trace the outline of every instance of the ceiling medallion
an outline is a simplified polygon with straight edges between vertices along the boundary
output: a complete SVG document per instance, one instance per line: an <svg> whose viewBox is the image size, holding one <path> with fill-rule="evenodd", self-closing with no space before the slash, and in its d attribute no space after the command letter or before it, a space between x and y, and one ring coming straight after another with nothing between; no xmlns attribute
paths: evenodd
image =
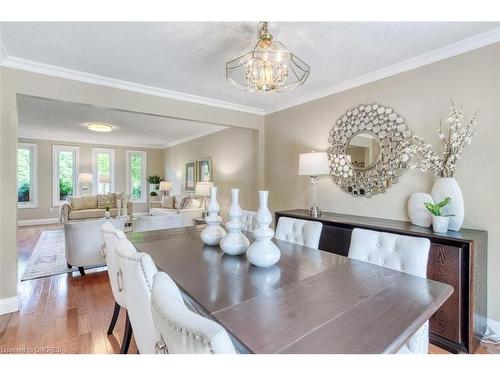
<svg viewBox="0 0 500 375"><path fill-rule="evenodd" d="M268 31L267 22L259 22L257 29L258 40L253 50L233 60L226 63L226 81L231 85L237 88L248 91L261 93L270 92L282 92L289 91L302 85L306 80L310 72L310 67L304 62L284 46L281 42L273 41L273 35Z"/></svg>

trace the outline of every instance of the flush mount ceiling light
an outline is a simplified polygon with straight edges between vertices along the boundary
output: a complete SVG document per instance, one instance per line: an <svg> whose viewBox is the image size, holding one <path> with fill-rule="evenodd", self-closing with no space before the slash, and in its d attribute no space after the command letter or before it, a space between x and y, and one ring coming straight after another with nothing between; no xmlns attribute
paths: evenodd
<svg viewBox="0 0 500 375"><path fill-rule="evenodd" d="M310 67L304 62L284 46L281 42L273 41L273 35L268 31L267 22L259 22L257 29L258 40L253 50L227 63L226 64L226 80L230 85L243 90L262 93L269 92L280 92L289 91L302 85L306 80L310 72Z"/></svg>
<svg viewBox="0 0 500 375"><path fill-rule="evenodd" d="M97 132L111 132L112 130L112 125L104 123L89 123L88 125L87 123L87 128L92 131Z"/></svg>

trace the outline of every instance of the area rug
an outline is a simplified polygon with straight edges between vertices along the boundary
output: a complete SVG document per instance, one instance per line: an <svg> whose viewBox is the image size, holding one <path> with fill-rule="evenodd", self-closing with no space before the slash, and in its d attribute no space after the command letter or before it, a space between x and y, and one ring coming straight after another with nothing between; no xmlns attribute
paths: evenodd
<svg viewBox="0 0 500 375"><path fill-rule="evenodd" d="M55 230L48 230L42 232L30 258L22 278L23 281L37 278L60 274L76 270L76 268L68 269L65 256L64 229L59 229Z"/></svg>

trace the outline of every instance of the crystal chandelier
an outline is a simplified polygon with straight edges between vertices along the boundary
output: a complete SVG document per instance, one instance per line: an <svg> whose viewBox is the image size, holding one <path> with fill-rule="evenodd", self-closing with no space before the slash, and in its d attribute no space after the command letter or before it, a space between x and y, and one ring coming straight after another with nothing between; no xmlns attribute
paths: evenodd
<svg viewBox="0 0 500 375"><path fill-rule="evenodd" d="M267 92L280 92L289 91L303 84L309 75L310 71L310 67L284 46L281 42L273 41L273 35L268 31L267 22L260 22L257 28L258 40L253 50L233 60L226 63L226 79L229 84L237 88L249 91L262 93Z"/></svg>

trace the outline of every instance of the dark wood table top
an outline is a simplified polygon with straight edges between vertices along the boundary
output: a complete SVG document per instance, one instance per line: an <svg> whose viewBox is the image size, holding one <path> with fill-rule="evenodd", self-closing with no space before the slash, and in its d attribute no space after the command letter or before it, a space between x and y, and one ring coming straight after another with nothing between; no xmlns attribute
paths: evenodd
<svg viewBox="0 0 500 375"><path fill-rule="evenodd" d="M159 269L169 274L200 311L223 325L240 346L253 353L395 353L439 307L454 292L451 286L358 261L334 254L297 245L289 242L274 240L281 250L281 259L275 266L265 269L250 265L244 256L231 256L223 254L218 246L206 246L200 240L201 227L186 227L166 230L126 234L138 250L150 254ZM251 234L246 235L252 241Z"/></svg>

